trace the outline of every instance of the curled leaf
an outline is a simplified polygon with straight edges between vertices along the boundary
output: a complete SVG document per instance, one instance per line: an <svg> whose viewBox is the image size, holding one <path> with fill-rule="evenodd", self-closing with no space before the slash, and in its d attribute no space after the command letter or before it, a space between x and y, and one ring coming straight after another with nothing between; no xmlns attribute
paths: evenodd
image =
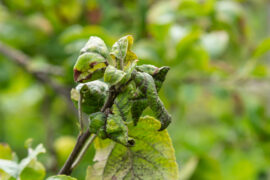
<svg viewBox="0 0 270 180"><path fill-rule="evenodd" d="M90 123L89 128L91 133L98 133L98 132L100 129L101 128L105 125L106 117L106 115L105 114L101 112L96 112L98 113L94 113L89 116Z"/></svg>
<svg viewBox="0 0 270 180"><path fill-rule="evenodd" d="M138 72L134 72L133 74L133 78L138 87L142 92L146 94L147 101L150 108L151 108L155 115L158 120L160 120L161 124L161 128L158 130L160 131L165 129L171 122L171 117L164 106L157 93L157 91L154 80L153 79L149 74L145 73Z"/></svg>
<svg viewBox="0 0 270 180"><path fill-rule="evenodd" d="M80 53L83 54L87 52L93 52L99 54L105 58L106 59L110 58L109 57L109 52L104 42L101 38L95 36L91 36L88 41L85 45L81 50Z"/></svg>
<svg viewBox="0 0 270 180"><path fill-rule="evenodd" d="M112 47L111 53L110 54L115 63L116 67L123 70L124 68L126 69L132 62L133 61L138 59L135 53L134 53L130 50L133 43L133 38L130 34L119 39Z"/></svg>
<svg viewBox="0 0 270 180"><path fill-rule="evenodd" d="M82 98L82 111L86 113L87 114L98 112L103 105L106 98L108 89L108 85L101 81L98 80L94 81L86 83L82 83L77 86L76 89L72 89L71 92L71 97L76 107L78 104L78 102L80 94L81 92Z"/></svg>
<svg viewBox="0 0 270 180"><path fill-rule="evenodd" d="M100 78L103 76L105 69L107 66L107 62L105 58L101 55L97 53L89 52L88 52L79 56L75 64L73 69L74 73L74 80L77 82L86 82L99 79Z"/></svg>
<svg viewBox="0 0 270 180"><path fill-rule="evenodd" d="M126 146L133 146L135 142L133 139L128 137L128 129L127 127L124 123L119 115L112 115L111 113L108 117L106 127L106 132L109 138L116 142Z"/></svg>
<svg viewBox="0 0 270 180"><path fill-rule="evenodd" d="M110 84L111 85L115 85L119 83L121 81L122 81L126 74L124 71L119 70L116 68L110 65L109 65L106 70L104 74L104 81Z"/></svg>

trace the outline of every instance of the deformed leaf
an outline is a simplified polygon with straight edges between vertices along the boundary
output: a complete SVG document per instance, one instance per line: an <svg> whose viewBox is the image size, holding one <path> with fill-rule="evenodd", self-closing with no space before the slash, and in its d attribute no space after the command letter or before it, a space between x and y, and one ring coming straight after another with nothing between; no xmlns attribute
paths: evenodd
<svg viewBox="0 0 270 180"><path fill-rule="evenodd" d="M70 176L62 175L55 175L57 176L52 176L47 178L46 180L78 180L75 178Z"/></svg>
<svg viewBox="0 0 270 180"><path fill-rule="evenodd" d="M137 125L137 123L143 112L148 106L148 102L146 98L141 98L143 99L134 100L132 105L131 112L134 125Z"/></svg>
<svg viewBox="0 0 270 180"><path fill-rule="evenodd" d="M125 124L121 117L122 116L110 114L107 119L106 128L106 133L107 133L109 138L118 143L122 144L126 146L132 146L134 145L134 141L132 138L128 137L128 128Z"/></svg>
<svg viewBox="0 0 270 180"><path fill-rule="evenodd" d="M98 80L89 82L85 83L82 83L77 86L76 89L72 89L71 92L71 98L77 108L78 104L78 102L81 92L82 98L82 111L86 113L87 114L95 113L95 112L99 111L102 106L103 105L106 98L107 93L108 89L108 85L101 81Z"/></svg>
<svg viewBox="0 0 270 180"><path fill-rule="evenodd" d="M75 64L73 69L74 73L74 80L77 82L87 82L92 80L96 80L102 77L106 67L107 62L105 58L101 55L97 53L91 52L87 52L85 53L80 55L77 60Z"/></svg>
<svg viewBox="0 0 270 180"><path fill-rule="evenodd" d="M110 53L113 58L123 59L124 60L126 56L128 48L129 50L133 43L133 37L130 35L126 36L125 36L119 39L112 47L111 53Z"/></svg>
<svg viewBox="0 0 270 180"><path fill-rule="evenodd" d="M128 125L129 131L129 136L133 138L136 142L133 147L127 147L117 143L111 142L107 140L106 141L98 139L95 140L96 153L95 158L96 163L91 167L88 168L87 176L87 180L101 180L122 179L126 180L131 179L153 179L157 180L162 179L166 180L173 179L178 179L178 169L174 154L174 150L169 136L166 130L159 132L160 123L152 117L146 116L148 117L141 118L137 126L130 124Z"/></svg>
<svg viewBox="0 0 270 180"><path fill-rule="evenodd" d="M100 129L101 128L105 125L106 117L106 115L105 114L101 112L96 112L98 113L94 113L89 116L89 122L90 120L89 127L89 131L92 133L98 133L98 132Z"/></svg>
<svg viewBox="0 0 270 180"><path fill-rule="evenodd" d="M137 58L136 54L134 53L130 50L133 43L133 38L130 34L119 39L112 47L111 53L110 54L115 63L113 64L117 65L117 68L122 69L129 66L130 65L132 61L136 60Z"/></svg>
<svg viewBox="0 0 270 180"><path fill-rule="evenodd" d="M106 68L104 76L104 81L110 84L111 85L116 85L118 83L125 77L126 73L123 71L119 70L116 68L110 65Z"/></svg>
<svg viewBox="0 0 270 180"><path fill-rule="evenodd" d="M164 81L167 74L170 69L170 67L166 66L164 66L160 68L157 67L152 65L147 64L143 64L145 65L136 66L136 70L140 72L145 72L151 75L153 78L154 79L157 91L157 93L160 89L162 85L162 84Z"/></svg>
<svg viewBox="0 0 270 180"><path fill-rule="evenodd" d="M130 112L131 106L132 105L129 98L131 93L132 93L132 88L129 86L127 86L124 92L121 93L115 98L113 108L112 106L112 110L113 114L118 115L120 116L123 121L127 121L129 112Z"/></svg>
<svg viewBox="0 0 270 180"><path fill-rule="evenodd" d="M152 76L146 73L142 72L137 72L133 74L134 78L133 76L134 81L137 85L137 86L142 92L146 94L147 101L149 106L152 110L154 113L156 118L161 122L161 126L159 130L160 131L161 131L168 127L168 126L171 122L171 117L164 106L163 102L160 99L158 95L157 90L154 79L153 80Z"/></svg>

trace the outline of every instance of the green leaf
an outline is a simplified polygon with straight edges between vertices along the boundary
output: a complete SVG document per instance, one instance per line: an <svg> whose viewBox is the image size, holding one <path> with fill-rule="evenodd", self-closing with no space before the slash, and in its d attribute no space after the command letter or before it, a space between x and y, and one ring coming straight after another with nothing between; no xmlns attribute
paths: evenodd
<svg viewBox="0 0 270 180"><path fill-rule="evenodd" d="M114 67L110 65L106 68L104 76L104 81L110 84L111 85L115 85L119 83L124 78L126 74L124 71L119 70Z"/></svg>
<svg viewBox="0 0 270 180"><path fill-rule="evenodd" d="M141 118L137 126L130 124L128 125L130 137L134 138L136 144L132 147L127 147L117 143L111 142L109 140L105 140L96 139L95 142L96 154L94 159L96 163L88 168L87 173L87 180L116 179L165 179L163 180L172 179L178 179L178 167L175 160L174 151L170 138L166 130L159 132L160 123L152 117L146 116L148 117Z"/></svg>
<svg viewBox="0 0 270 180"><path fill-rule="evenodd" d="M258 58L263 55L268 51L270 50L270 38L268 38L264 40L258 45L253 54L253 58Z"/></svg>
<svg viewBox="0 0 270 180"><path fill-rule="evenodd" d="M55 175L57 176L52 176L47 178L46 180L78 180L75 178L70 176L62 175Z"/></svg>

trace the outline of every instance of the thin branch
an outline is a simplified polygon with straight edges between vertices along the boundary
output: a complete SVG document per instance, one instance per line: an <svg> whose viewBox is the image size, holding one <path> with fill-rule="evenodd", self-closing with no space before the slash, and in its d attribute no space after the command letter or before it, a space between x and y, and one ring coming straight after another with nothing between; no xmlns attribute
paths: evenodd
<svg viewBox="0 0 270 180"><path fill-rule="evenodd" d="M81 108L82 104L82 93L80 89L79 93L78 108L78 115L80 127L80 133L83 133L84 129L84 126L82 114L82 106Z"/></svg>
<svg viewBox="0 0 270 180"><path fill-rule="evenodd" d="M61 169L58 174L62 174L69 175L72 173L72 168L71 168L73 163L77 158L81 150L84 146L86 142L90 136L91 134L88 128L87 131L82 134L79 134L76 144L72 152L68 158L64 165Z"/></svg>
<svg viewBox="0 0 270 180"><path fill-rule="evenodd" d="M72 165L71 169L73 169L78 165L85 154L87 150L93 142L94 140L97 136L98 135L94 134L91 136L90 137L83 148L79 154L77 158Z"/></svg>
<svg viewBox="0 0 270 180"><path fill-rule="evenodd" d="M38 81L47 85L51 88L57 93L65 98L68 103L70 109L75 112L74 109L75 111L73 104L70 99L70 92L68 88L61 85L55 81L50 78L50 75L49 77L50 72L47 72L44 70L41 71L33 70L30 65L31 61L31 58L22 52L7 45L0 42L0 54L1 54L7 57L12 61L20 66L27 72L33 76Z"/></svg>

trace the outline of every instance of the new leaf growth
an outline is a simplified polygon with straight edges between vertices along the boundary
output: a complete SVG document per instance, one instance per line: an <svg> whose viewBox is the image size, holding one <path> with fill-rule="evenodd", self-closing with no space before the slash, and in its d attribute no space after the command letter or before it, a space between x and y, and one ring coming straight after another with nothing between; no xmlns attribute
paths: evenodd
<svg viewBox="0 0 270 180"><path fill-rule="evenodd" d="M71 97L75 104L81 103L80 110L89 115L89 127L90 133L94 133L99 135L103 139L109 138L118 143L128 146L132 146L135 142L132 138L128 136L128 124L132 123L136 125L144 110L148 107L153 111L156 117L161 123L160 131L167 128L171 121L171 117L164 106L158 95L160 89L170 67L163 67L159 68L152 65L137 65L138 59L135 53L130 50L133 43L133 37L129 35L121 38L113 45L110 53L103 40L97 37L91 37L84 47L83 47L74 67L74 80L80 83L76 88L72 90ZM118 92L116 96L113 100L113 105L102 113L101 109L108 98L110 89L114 88Z"/></svg>

